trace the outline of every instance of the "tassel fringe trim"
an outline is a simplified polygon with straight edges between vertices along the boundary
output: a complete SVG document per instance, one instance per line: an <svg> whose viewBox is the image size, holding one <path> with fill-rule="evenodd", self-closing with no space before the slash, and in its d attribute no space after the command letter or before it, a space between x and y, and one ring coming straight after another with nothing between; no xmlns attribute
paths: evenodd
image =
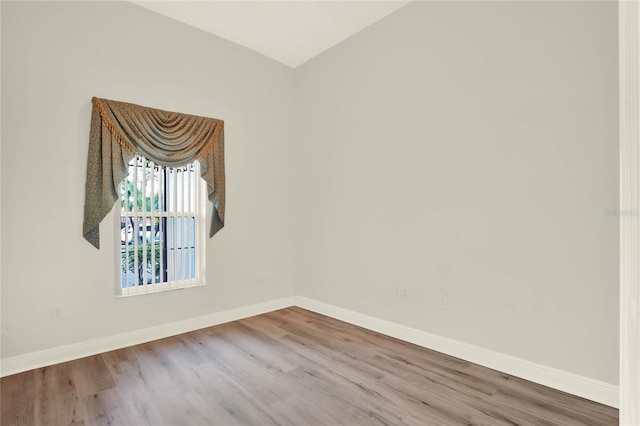
<svg viewBox="0 0 640 426"><path fill-rule="evenodd" d="M124 138L117 130L109 118L100 99L96 97L92 98L93 103L97 106L103 122L109 130L113 137L121 146L125 150L136 155L140 155L137 151L134 146L124 139ZM214 133L210 142L208 143L206 148L196 159L200 161L209 156L218 140L220 132L223 128L224 124L223 120L218 120Z"/></svg>

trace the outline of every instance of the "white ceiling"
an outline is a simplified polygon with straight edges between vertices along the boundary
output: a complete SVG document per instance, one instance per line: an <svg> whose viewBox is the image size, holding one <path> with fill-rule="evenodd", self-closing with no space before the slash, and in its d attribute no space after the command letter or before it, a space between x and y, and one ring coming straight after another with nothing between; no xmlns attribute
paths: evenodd
<svg viewBox="0 0 640 426"><path fill-rule="evenodd" d="M407 4L411 1L403 0L369 1L365 0L351 1L308 1L304 0L272 1L267 0L257 1L147 1L133 0L135 4L221 37L256 51L291 67L296 67Z"/></svg>

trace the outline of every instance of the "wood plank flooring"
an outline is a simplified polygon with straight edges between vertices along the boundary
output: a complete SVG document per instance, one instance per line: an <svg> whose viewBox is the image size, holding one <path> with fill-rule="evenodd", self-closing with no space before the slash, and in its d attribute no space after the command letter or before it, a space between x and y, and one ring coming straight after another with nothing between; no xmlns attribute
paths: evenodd
<svg viewBox="0 0 640 426"><path fill-rule="evenodd" d="M177 336L10 376L1 379L1 425L307 425L484 425L597 426L618 424L618 410L579 398L298 308L294 307Z"/></svg>

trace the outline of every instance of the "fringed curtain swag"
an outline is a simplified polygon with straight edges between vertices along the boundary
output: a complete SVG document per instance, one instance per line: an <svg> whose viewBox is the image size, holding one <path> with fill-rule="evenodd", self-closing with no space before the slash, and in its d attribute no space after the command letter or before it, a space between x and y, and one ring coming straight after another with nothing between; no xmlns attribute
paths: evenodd
<svg viewBox="0 0 640 426"><path fill-rule="evenodd" d="M134 156L139 155L160 165L170 167L180 167L199 159L202 177L207 183L209 200L213 202L213 209L210 232L210 238L224 226L225 199L224 144L224 124L222 120L166 111L94 97L91 124L86 183L83 235L94 247L99 248L99 224L111 210L118 197L118 187L127 174L127 165Z"/></svg>

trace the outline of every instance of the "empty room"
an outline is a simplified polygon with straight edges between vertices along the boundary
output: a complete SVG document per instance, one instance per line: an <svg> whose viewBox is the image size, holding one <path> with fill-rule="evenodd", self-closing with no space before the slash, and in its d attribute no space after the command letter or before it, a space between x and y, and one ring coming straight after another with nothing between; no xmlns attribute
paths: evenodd
<svg viewBox="0 0 640 426"><path fill-rule="evenodd" d="M0 425L441 425L640 426L640 5L638 0L616 1L1 1Z"/></svg>

